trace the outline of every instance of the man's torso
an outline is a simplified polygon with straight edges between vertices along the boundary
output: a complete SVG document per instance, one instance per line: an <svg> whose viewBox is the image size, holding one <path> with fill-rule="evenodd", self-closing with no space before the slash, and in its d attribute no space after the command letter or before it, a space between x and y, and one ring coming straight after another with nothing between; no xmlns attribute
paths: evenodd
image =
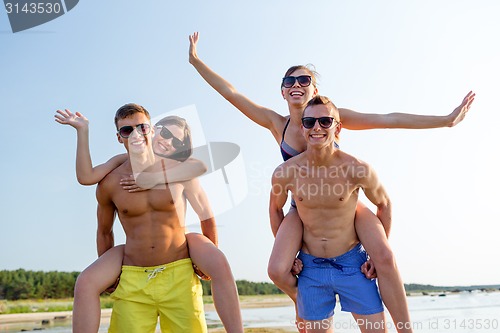
<svg viewBox="0 0 500 333"><path fill-rule="evenodd" d="M124 265L143 266L152 266L164 264L188 257L184 220L186 205L183 193L184 187L182 183L171 184L145 191L131 193L121 188L120 179L132 172L126 163L106 176L99 186L105 186L115 207L117 213L126 235L126 241L124 261Z"/></svg>
<svg viewBox="0 0 500 333"><path fill-rule="evenodd" d="M354 221L361 178L365 176L366 169L361 166L357 159L338 150L326 165L314 165L306 159L306 154L301 154L292 162L295 166L295 175L290 180L290 189L294 196L299 214L304 225L303 250L315 256L325 258L338 256L352 249L359 241L355 232Z"/></svg>

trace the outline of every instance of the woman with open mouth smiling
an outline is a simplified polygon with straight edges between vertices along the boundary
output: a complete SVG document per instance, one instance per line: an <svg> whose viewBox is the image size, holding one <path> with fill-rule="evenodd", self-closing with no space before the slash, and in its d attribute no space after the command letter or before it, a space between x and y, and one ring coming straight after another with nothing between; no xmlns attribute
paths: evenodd
<svg viewBox="0 0 500 333"><path fill-rule="evenodd" d="M283 158L286 160L306 150L306 143L301 133L301 118L307 102L318 93L315 72L306 66L292 66L286 72L281 83L281 93L288 106L289 116L283 116L270 109L257 104L236 90L233 85L209 68L198 56L196 47L200 35L196 32L190 36L189 61L207 83L253 122L268 129L280 147ZM399 332L412 332L404 287L391 249L387 240L390 230L390 225L383 225L377 217L362 203L358 202L355 224L358 236L369 255L376 269L376 275L370 262L362 266L362 270L369 279L377 276L381 296ZM292 206L281 225L271 225L275 240L269 263L268 274L275 284L296 302L297 280L296 275L300 269L300 263L294 260L302 241L302 224L292 200ZM461 104L447 116L428 116L399 113L383 114L366 114L339 107L340 120L343 128L351 129L398 128L416 129L446 127L452 127L462 121L476 95L471 91L466 95Z"/></svg>

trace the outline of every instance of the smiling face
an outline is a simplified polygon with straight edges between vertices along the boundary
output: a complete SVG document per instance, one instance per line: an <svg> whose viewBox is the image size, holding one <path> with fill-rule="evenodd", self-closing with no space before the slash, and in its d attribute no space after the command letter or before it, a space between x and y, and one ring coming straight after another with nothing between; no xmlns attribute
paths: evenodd
<svg viewBox="0 0 500 333"><path fill-rule="evenodd" d="M155 154L164 157L168 157L172 155L178 151L177 144L174 143L174 140L184 142L185 137L184 130L180 127L176 125L171 124L156 126L156 130L155 135L153 139L153 150ZM168 138L164 138L162 135L162 127L165 127L174 137L169 137L171 135L167 135Z"/></svg>
<svg viewBox="0 0 500 333"><path fill-rule="evenodd" d="M118 130L124 126L130 126L134 127L134 129L128 138L124 138L117 133L117 137L119 142L124 144L126 149L129 153L140 154L148 151L148 147L150 144L153 130L149 131L149 133L144 135L139 133L138 129L136 127L140 124L150 124L149 118L143 113L135 113L124 118L118 119L116 123Z"/></svg>
<svg viewBox="0 0 500 333"><path fill-rule="evenodd" d="M320 125L320 121L316 120L313 127L308 129L302 126L304 137L309 146L321 148L332 145L334 141L338 141L341 128L339 120L338 112L332 103L328 104L319 104L307 106L303 113L303 117L314 117L312 118L330 117L334 118L332 125L328 128L325 128Z"/></svg>
<svg viewBox="0 0 500 333"><path fill-rule="evenodd" d="M292 71L288 70L285 76L291 76L295 77L304 76L311 76L312 81L309 85L304 87L300 85L299 81L295 79L295 82L292 87L288 88L282 86L281 91L282 95L289 105L301 106L305 106L308 101L318 93L318 89L316 87L316 82L315 78L314 73L305 67L300 67Z"/></svg>
<svg viewBox="0 0 500 333"><path fill-rule="evenodd" d="M153 150L156 155L182 162L188 159L192 153L192 144L190 128L185 119L177 116L167 116L156 123L155 128L155 135L153 145Z"/></svg>

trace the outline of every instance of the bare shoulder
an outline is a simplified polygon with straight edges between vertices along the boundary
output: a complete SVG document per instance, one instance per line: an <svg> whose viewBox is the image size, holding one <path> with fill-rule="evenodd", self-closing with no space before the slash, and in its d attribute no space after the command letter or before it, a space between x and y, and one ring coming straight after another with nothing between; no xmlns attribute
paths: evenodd
<svg viewBox="0 0 500 333"><path fill-rule="evenodd" d="M271 125L269 129L276 140L279 143L281 140L282 135L286 124L289 118L289 116L283 116L280 114L272 110L270 110L269 115Z"/></svg>
<svg viewBox="0 0 500 333"><path fill-rule="evenodd" d="M339 150L337 155L339 160L344 163L349 163L356 166L368 166L368 163L350 154L345 152L346 151Z"/></svg>
<svg viewBox="0 0 500 333"><path fill-rule="evenodd" d="M273 175L273 182L277 179L286 180L290 180L294 178L300 170L301 166L304 164L305 156L304 154L300 154L289 159L281 164L274 170Z"/></svg>
<svg viewBox="0 0 500 333"><path fill-rule="evenodd" d="M342 151L338 151L338 155L337 162L339 168L344 169L344 174L349 175L353 178L358 179L364 179L369 175L372 170L371 166L366 162L354 156Z"/></svg>
<svg viewBox="0 0 500 333"><path fill-rule="evenodd" d="M120 187L120 181L123 176L127 175L127 173L125 169L124 163L123 163L117 167L110 172L98 183L97 188L98 192L104 190L109 191L115 187Z"/></svg>
<svg viewBox="0 0 500 333"><path fill-rule="evenodd" d="M284 128L290 117L291 116L284 116L274 111L273 110L273 114L272 118L273 124L277 131L278 131L281 133L283 132Z"/></svg>

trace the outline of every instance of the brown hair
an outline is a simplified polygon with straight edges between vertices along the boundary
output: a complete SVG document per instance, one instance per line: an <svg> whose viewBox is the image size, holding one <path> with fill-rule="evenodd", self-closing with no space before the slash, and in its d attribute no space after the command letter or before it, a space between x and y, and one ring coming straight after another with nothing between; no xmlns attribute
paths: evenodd
<svg viewBox="0 0 500 333"><path fill-rule="evenodd" d="M308 102L303 112L303 116L304 116L305 110L309 107L313 106L314 105L322 105L331 106L331 108L333 115L334 119L338 122L340 122L340 118L338 110L334 103L327 97L326 96L316 95L310 100Z"/></svg>
<svg viewBox="0 0 500 333"><path fill-rule="evenodd" d="M292 73L300 69L307 71L311 77L313 86L316 87L317 85L317 77L319 77L319 75L312 64L308 64L306 65L299 65L291 66L285 73L284 77L290 76Z"/></svg>
<svg viewBox="0 0 500 333"><path fill-rule="evenodd" d="M177 116L167 116L158 121L154 126L160 126L173 125L177 126L182 129L184 133L184 137L183 141L184 147L178 150L173 154L167 157L176 160L182 162L188 159L192 154L192 145L191 132L190 128L185 119Z"/></svg>
<svg viewBox="0 0 500 333"><path fill-rule="evenodd" d="M118 121L122 119L124 119L137 113L141 113L145 114L148 119L150 119L150 115L148 111L142 106L134 103L129 103L127 104L126 104L121 107L116 111L114 121L117 128L118 130Z"/></svg>

